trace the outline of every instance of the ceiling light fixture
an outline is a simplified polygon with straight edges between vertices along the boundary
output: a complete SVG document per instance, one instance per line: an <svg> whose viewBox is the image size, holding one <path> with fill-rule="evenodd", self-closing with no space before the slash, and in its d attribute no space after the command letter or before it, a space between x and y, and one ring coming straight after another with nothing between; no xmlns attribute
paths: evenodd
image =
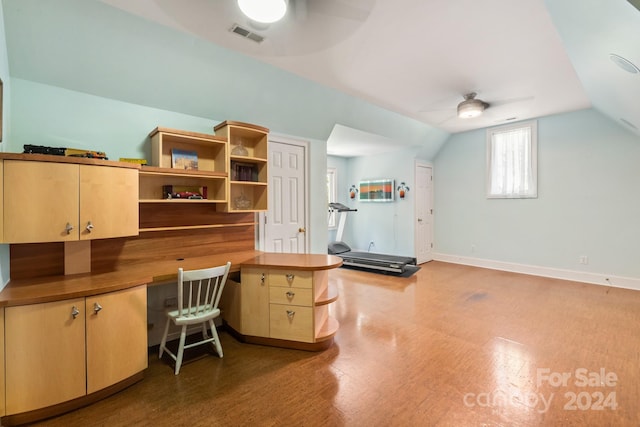
<svg viewBox="0 0 640 427"><path fill-rule="evenodd" d="M609 56L612 61L618 66L622 69L630 73L635 74L640 73L640 69L634 64L630 61L625 58L618 55L612 53Z"/></svg>
<svg viewBox="0 0 640 427"><path fill-rule="evenodd" d="M238 0L237 2L240 9L244 15L245 15L250 19L257 22L269 24L278 21L284 17L287 9L287 4L286 0Z"/></svg>
<svg viewBox="0 0 640 427"><path fill-rule="evenodd" d="M465 100L457 105L457 113L459 118L472 118L480 116L483 112L489 105L481 100L475 99L476 94L477 93L474 92L464 95Z"/></svg>

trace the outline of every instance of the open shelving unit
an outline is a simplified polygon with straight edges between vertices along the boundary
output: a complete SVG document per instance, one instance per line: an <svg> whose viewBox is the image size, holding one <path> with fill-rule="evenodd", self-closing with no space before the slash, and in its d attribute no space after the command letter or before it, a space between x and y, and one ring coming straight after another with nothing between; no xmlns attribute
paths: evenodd
<svg viewBox="0 0 640 427"><path fill-rule="evenodd" d="M215 134L227 139L229 146L228 162L229 168L229 177L227 190L228 198L227 204L218 206L220 210L226 212L245 212L249 211L256 212L267 210L268 196L267 192L268 164L268 137L269 129L256 125L233 121L226 121L214 126Z"/></svg>

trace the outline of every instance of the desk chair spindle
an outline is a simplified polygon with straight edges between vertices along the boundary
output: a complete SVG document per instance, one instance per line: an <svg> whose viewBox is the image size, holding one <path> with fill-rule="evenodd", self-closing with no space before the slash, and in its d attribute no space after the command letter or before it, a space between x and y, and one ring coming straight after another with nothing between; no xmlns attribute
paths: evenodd
<svg viewBox="0 0 640 427"><path fill-rule="evenodd" d="M160 359L165 351L176 361L175 370L175 376L179 373L182 363L184 350L189 348L208 343L212 344L220 358L224 356L214 322L215 318L219 317L220 313L218 306L227 278L231 264L227 261L226 265L204 269L184 271L181 267L178 271L178 308L167 312L167 320L163 337L160 345L159 354ZM167 336L172 322L177 326L181 326L179 346L176 355L166 347ZM202 340L185 345L187 327L194 324L202 324ZM211 331L211 337L208 333L207 325Z"/></svg>

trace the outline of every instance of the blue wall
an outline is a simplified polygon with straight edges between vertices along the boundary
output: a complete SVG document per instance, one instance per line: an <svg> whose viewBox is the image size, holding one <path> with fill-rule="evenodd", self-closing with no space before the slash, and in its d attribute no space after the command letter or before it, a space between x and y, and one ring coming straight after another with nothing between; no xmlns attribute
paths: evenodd
<svg viewBox="0 0 640 427"><path fill-rule="evenodd" d="M439 254L523 264L625 277L640 278L640 264L638 260L640 236L640 198L637 193L640 186L640 139L594 109L545 117L538 120L538 199L486 199L485 194L486 130L479 130L452 135L434 160L435 206L435 251ZM579 256L588 256L588 264L578 264Z"/></svg>

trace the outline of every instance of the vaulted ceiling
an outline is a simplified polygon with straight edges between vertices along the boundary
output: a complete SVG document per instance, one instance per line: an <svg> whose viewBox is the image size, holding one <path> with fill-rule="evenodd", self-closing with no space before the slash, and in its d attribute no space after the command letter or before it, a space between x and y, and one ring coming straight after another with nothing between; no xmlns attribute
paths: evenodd
<svg viewBox="0 0 640 427"><path fill-rule="evenodd" d="M222 47L243 53L264 62L448 132L453 133L547 115L593 107L640 135L640 74L629 65L626 72L611 60L612 53L640 66L640 11L627 0L399 0L289 0L290 11L283 21L264 28L248 22L239 11L234 0L101 0L104 4ZM11 73L27 78L36 74L39 81L54 80L64 74L67 87L77 81L79 91L86 80L75 61L51 67L44 53L24 52L24 41L9 33L16 27L6 24ZM469 91L490 105L481 117L470 119L456 118L456 106ZM65 43L63 51L71 56L83 51L83 32L95 31L92 25L79 25L76 39L57 40L53 33L48 43ZM236 24L264 38L259 44L229 31ZM118 47L106 39L98 48L106 53ZM5 23L14 18L20 7L14 7L5 14ZM59 1L62 11L73 3ZM88 7L87 22L95 20ZM32 16L34 23L47 16Z"/></svg>

